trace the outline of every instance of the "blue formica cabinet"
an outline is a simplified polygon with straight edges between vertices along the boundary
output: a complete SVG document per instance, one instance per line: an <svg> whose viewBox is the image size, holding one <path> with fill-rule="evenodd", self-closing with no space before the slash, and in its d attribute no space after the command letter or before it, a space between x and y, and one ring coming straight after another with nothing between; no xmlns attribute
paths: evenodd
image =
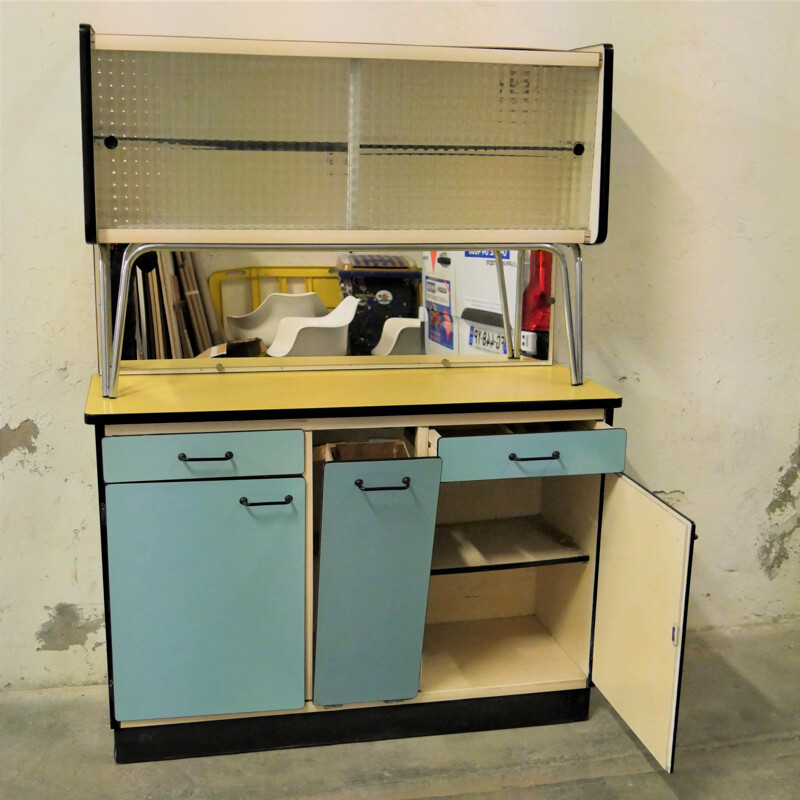
<svg viewBox="0 0 800 800"><path fill-rule="evenodd" d="M245 442L231 435L118 437L105 440L107 475L121 482L107 484L105 494L111 650L115 716L120 720L141 720L294 709L304 705L304 660L305 480L301 477L195 480L158 480L175 469L187 467L218 475L241 469L245 472L272 471L268 434L255 433ZM302 433L276 431L272 458L294 440L298 453L293 469L303 471ZM137 481L150 459L150 481ZM254 455L259 448L266 449L259 465Z"/></svg>
<svg viewBox="0 0 800 800"><path fill-rule="evenodd" d="M591 691L600 690L665 769L673 764L694 525L624 475L626 432L612 423L619 397L592 383L572 388L566 369L506 367L470 369L353 371L345 379L333 371L279 372L241 376L166 376L130 381L127 396L107 402L95 381L86 416L97 426L102 542L105 567L111 713L116 759L123 762L586 720ZM240 387L234 411L221 393L209 408L212 385ZM454 402L470 388L488 394L470 413ZM375 397L391 398L392 410L362 404ZM155 413L146 379L162 387ZM266 390L287 408L262 409ZM526 400L527 393L549 392L552 399Z"/></svg>

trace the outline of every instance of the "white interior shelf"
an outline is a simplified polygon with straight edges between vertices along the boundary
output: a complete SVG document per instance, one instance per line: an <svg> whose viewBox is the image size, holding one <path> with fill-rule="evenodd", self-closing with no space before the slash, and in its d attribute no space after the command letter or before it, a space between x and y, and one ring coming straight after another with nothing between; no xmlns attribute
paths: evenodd
<svg viewBox="0 0 800 800"><path fill-rule="evenodd" d="M585 688L587 676L559 645L535 616L520 616L431 624L426 627L423 649L419 700L448 700L479 696L486 696Z"/></svg>
<svg viewBox="0 0 800 800"><path fill-rule="evenodd" d="M437 525L432 560L432 574L438 574L589 561L589 556L568 537L537 515L505 519L495 519Z"/></svg>

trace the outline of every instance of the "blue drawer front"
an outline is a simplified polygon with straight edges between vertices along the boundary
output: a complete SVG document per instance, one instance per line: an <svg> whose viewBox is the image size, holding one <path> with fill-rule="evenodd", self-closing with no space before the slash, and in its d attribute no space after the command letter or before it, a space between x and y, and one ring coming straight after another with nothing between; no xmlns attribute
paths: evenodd
<svg viewBox="0 0 800 800"><path fill-rule="evenodd" d="M324 478L314 692L314 704L323 705L404 699L417 695L441 465L438 457L374 462L343 462L326 464ZM354 483L361 479L365 488L403 486L403 478L411 478L408 490L361 491Z"/></svg>
<svg viewBox="0 0 800 800"><path fill-rule="evenodd" d="M304 438L301 430L282 430L192 434L177 434L107 437L102 442L104 480L108 483L125 482L222 478L270 475L301 475L304 468Z"/></svg>
<svg viewBox="0 0 800 800"><path fill-rule="evenodd" d="M121 721L292 709L302 707L305 701L304 575L305 553L305 481L301 478L173 483L114 484L106 489L111 642L115 717ZM239 502L242 496L253 502L285 501L280 505L246 507Z"/></svg>
<svg viewBox="0 0 800 800"><path fill-rule="evenodd" d="M443 461L442 482L500 479L536 476L551 476L622 472L625 465L626 431L622 429L599 429L599 430L441 438L438 443L438 453Z"/></svg>

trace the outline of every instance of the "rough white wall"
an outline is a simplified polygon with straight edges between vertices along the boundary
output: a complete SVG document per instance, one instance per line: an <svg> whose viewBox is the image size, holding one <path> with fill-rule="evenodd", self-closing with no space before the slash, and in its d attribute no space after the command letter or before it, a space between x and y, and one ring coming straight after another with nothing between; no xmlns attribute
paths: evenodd
<svg viewBox="0 0 800 800"><path fill-rule="evenodd" d="M626 395L616 420L629 429L629 473L696 519L700 535L695 562L691 624L725 626L800 613L800 516L800 411L798 327L800 295L796 217L800 202L798 159L800 5L791 3L286 3L2 3L2 415L0 421L2 528L0 554L0 688L101 681L105 673L102 596L92 430L81 423L89 374L96 368L91 250L83 243L77 25L86 21L102 32L486 45L570 47L609 41L616 47L610 241L587 251L586 372Z"/></svg>

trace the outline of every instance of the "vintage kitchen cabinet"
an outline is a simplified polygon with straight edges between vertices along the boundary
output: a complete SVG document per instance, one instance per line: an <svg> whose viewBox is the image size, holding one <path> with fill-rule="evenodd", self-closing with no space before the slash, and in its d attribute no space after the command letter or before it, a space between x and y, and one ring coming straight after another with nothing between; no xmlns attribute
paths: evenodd
<svg viewBox="0 0 800 800"><path fill-rule="evenodd" d="M116 399L101 397L99 376L93 382L85 417L97 430L113 723L118 761L571 721L587 718L590 687L596 684L665 768L672 766L694 525L623 475L626 432L609 424L621 398L591 381L572 387L567 368L518 365L408 370L399 386L388 369L354 370L332 382L329 371L126 376L126 392ZM405 439L410 458L314 464L312 454L320 442ZM321 521L314 525L314 500L321 493ZM213 382L225 382L226 392L211 392ZM266 385L274 402L264 403Z"/></svg>
<svg viewBox="0 0 800 800"><path fill-rule="evenodd" d="M145 251L176 249L525 249L600 243L606 238L613 50L609 45L570 51L269 42L98 34L80 27L86 241L96 246L99 368L91 383L84 417L96 434L111 717L118 762L585 720L593 684L604 694L665 770L673 765L694 525L623 475L627 434L612 424L620 396L582 377L580 309L568 311L569 286L563 293L571 369L517 358L493 363L469 358L231 359L213 364L184 360L119 364L134 259ZM329 444L402 441L409 457L316 462L314 455ZM113 329L109 244L131 244L125 254Z"/></svg>

